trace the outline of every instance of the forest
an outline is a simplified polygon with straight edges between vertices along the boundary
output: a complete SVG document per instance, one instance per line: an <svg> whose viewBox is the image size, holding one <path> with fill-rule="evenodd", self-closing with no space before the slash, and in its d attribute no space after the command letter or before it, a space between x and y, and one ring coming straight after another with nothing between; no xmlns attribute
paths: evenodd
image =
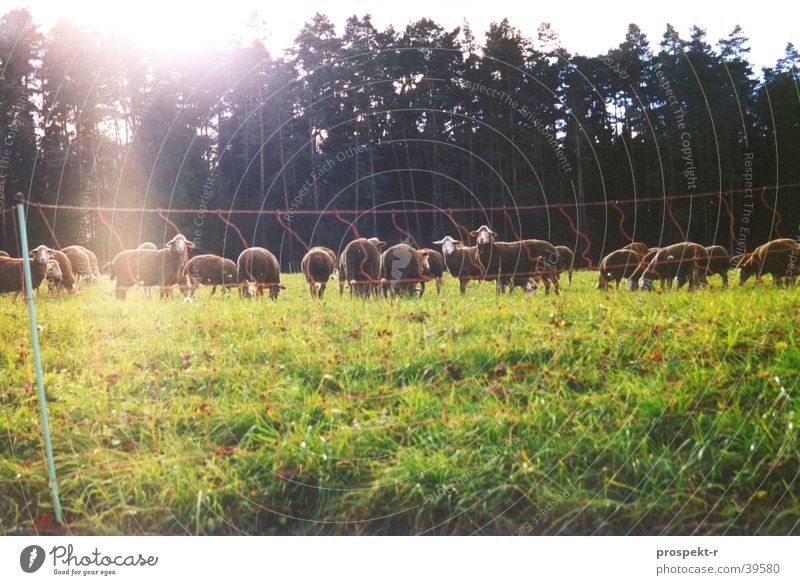
<svg viewBox="0 0 800 585"><path fill-rule="evenodd" d="M63 246L81 242L106 261L121 249L149 239L163 245L178 229L194 240L198 250L234 257L247 245L262 245L278 253L285 270L295 270L307 244L339 248L355 235L378 235L393 244L407 238L424 245L446 234L457 236L486 222L504 238L538 237L576 248L576 258L588 264L633 238L655 244L686 239L743 251L778 236L798 238L800 219L800 104L797 81L800 54L790 42L775 65L755 72L744 29L736 27L727 38L712 41L699 26L685 39L669 24L660 39L651 40L632 23L623 40L604 55L572 54L549 24L497 22L482 34L465 23L451 31L426 18L399 29L377 30L368 14L339 24L320 14L312 16L281 56L268 53L262 40L231 41L222 48L180 57L160 55L63 20L45 32L24 9L3 14L0 24L0 248L16 251L16 229L11 211L17 198L39 205L27 208L31 241Z"/></svg>

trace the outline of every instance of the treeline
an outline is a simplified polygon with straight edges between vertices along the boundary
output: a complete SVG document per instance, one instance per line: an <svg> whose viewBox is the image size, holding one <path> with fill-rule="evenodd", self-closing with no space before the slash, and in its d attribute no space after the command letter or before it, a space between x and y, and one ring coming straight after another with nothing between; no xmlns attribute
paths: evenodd
<svg viewBox="0 0 800 585"><path fill-rule="evenodd" d="M349 18L340 34L326 16L314 15L282 57L269 54L260 41L181 59L144 53L134 47L62 20L44 35L25 10L12 10L0 19L0 133L4 142L0 166L0 203L9 210L18 191L32 201L80 207L29 213L33 241L52 243L48 222L63 246L80 240L104 257L142 240L165 241L178 228L197 241L199 249L236 255L245 242L279 251L285 264L295 264L304 250L299 240L339 248L352 220L361 234L429 243L432 237L489 222L504 237L540 237L579 248L593 258L631 237L653 244L683 238L735 247L738 239L749 248L782 230L785 237L798 236L800 190L795 187L761 190L764 186L800 184L800 101L797 94L799 54L790 43L779 62L757 74L748 60L748 41L739 27L713 45L697 26L685 40L670 26L655 45L632 23L622 43L601 56L572 55L546 23L531 40L505 20L490 26L481 43L467 24L450 31L425 18L402 29L376 30L368 16ZM209 210L289 210L282 216L225 215L243 236ZM2 214L2 247L16 250L11 213ZM489 208L562 203L564 207L519 212L482 211ZM164 217L121 210L155 207L191 210ZM403 213L410 208L470 208L466 213ZM361 210L364 215L312 216L306 211ZM703 194L722 191L725 196L675 199L668 205L663 196ZM591 203L636 199L653 199L615 207ZM374 208L399 210L396 215L369 213ZM98 205L119 210L100 214L89 210Z"/></svg>

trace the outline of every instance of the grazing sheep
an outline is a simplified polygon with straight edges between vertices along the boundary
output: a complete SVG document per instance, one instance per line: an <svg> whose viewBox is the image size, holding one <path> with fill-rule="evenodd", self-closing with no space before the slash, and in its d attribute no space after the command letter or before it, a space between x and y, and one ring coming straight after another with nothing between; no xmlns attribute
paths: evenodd
<svg viewBox="0 0 800 585"><path fill-rule="evenodd" d="M308 284L311 297L322 299L328 282L335 270L336 264L336 256L333 250L326 247L318 246L312 248L306 253L301 262L301 270L304 274Z"/></svg>
<svg viewBox="0 0 800 585"><path fill-rule="evenodd" d="M754 274L756 278L756 284L760 283L763 274L771 274L775 284L792 283L800 272L800 243L788 238L781 238L763 244L744 257L739 264L739 282L741 286Z"/></svg>
<svg viewBox="0 0 800 585"><path fill-rule="evenodd" d="M62 275L60 280L54 283L53 292L59 293L64 289L71 293L75 293L78 290L76 274L70 257L62 251L48 249L48 253L49 257L57 261ZM86 260L88 267L88 256Z"/></svg>
<svg viewBox="0 0 800 585"><path fill-rule="evenodd" d="M93 281L96 280L95 271L92 269L90 257L82 247L74 246L70 246L61 250L61 251L70 261L76 281L81 278Z"/></svg>
<svg viewBox="0 0 800 585"><path fill-rule="evenodd" d="M677 278L679 288L686 282L689 286L689 290L693 290L698 282L702 284L707 284L704 273L704 268L701 272L700 266L705 266L708 261L708 254L702 246L689 242L683 242L664 247L657 252L639 280L640 289L651 290L653 281L657 278L660 282L662 291L666 288L671 291L673 280Z"/></svg>
<svg viewBox="0 0 800 585"><path fill-rule="evenodd" d="M48 282L48 291L52 291L54 292L63 287L62 283L63 273L57 260L50 258L47 263L46 278Z"/></svg>
<svg viewBox="0 0 800 585"><path fill-rule="evenodd" d="M648 245L641 242L632 242L619 249L624 250L631 250L635 252L641 256L644 256L649 250Z"/></svg>
<svg viewBox="0 0 800 585"><path fill-rule="evenodd" d="M0 258L9 258L10 256L8 253L2 250L0 250Z"/></svg>
<svg viewBox="0 0 800 585"><path fill-rule="evenodd" d="M705 268L707 276L717 274L721 276L723 284L723 288L727 288L728 284L728 271L730 267L731 258L727 250L723 247L719 245L713 245L705 248L708 258L708 263L700 268Z"/></svg>
<svg viewBox="0 0 800 585"><path fill-rule="evenodd" d="M188 254L187 249L195 247L194 243L186 239L182 234L178 234L167 243L165 248L160 250L140 249L122 251L114 258L110 271L111 280L116 280L116 297L123 300L128 289L136 285L147 287L152 286L161 286L161 299L166 298L173 285L186 284L185 277L185 267L188 261Z"/></svg>
<svg viewBox="0 0 800 585"><path fill-rule="evenodd" d="M524 284L528 287L531 278L540 275L545 287L546 294L548 294L552 283L556 295L559 291L557 272L558 253L553 245L546 241L529 239L516 242L495 242L496 234L486 224L469 233L476 238L479 257L485 269L484 279L497 280L500 292L504 292L507 285L511 291L514 285Z"/></svg>
<svg viewBox="0 0 800 585"><path fill-rule="evenodd" d="M440 240L433 242L433 244L441 245L445 264L451 276L458 279L460 283L460 294L465 294L466 288L470 280L479 279L483 278L484 270L479 258L477 246L467 247L463 246L462 242L454 239L450 236L446 236Z"/></svg>
<svg viewBox="0 0 800 585"><path fill-rule="evenodd" d="M606 291L611 288L611 282L614 281L618 291L621 279L630 279L641 262L642 256L630 249L622 249L610 253L603 258L599 265L599 269L598 282L595 289Z"/></svg>
<svg viewBox="0 0 800 585"><path fill-rule="evenodd" d="M419 251L422 258L423 264L423 276L426 278L421 283L420 297L424 294L425 288L426 280L435 280L436 283L437 295L441 294L443 283L443 276L445 269L445 262L441 253L435 250L428 248L424 248Z"/></svg>
<svg viewBox="0 0 800 585"><path fill-rule="evenodd" d="M381 264L381 251L387 244L377 238L358 238L347 244L339 259L339 292L342 297L345 282L349 284L351 297L355 295L359 295L365 298L378 293L378 288Z"/></svg>
<svg viewBox="0 0 800 585"><path fill-rule="evenodd" d="M158 249L156 245L150 242L145 242L141 244L135 249L140 250L146 250L157 251Z"/></svg>
<svg viewBox="0 0 800 585"><path fill-rule="evenodd" d="M0 292L15 292L14 301L16 301L19 295L23 292L24 286L24 269L23 264L24 260L21 258L2 257L0 260ZM48 253L48 247L41 245L30 251L31 260L30 263L32 287L34 293L38 293L38 290L47 273L48 263L50 259Z"/></svg>
<svg viewBox="0 0 800 585"><path fill-rule="evenodd" d="M255 283L255 296L263 296L263 289L269 289L269 295L272 300L276 300L281 290L286 288L280 282L280 266L276 257L268 250L258 247L253 247L244 250L237 259L238 279L242 286L240 291L243 296L248 294L250 281Z"/></svg>
<svg viewBox="0 0 800 585"><path fill-rule="evenodd" d="M628 278L627 287L627 291L634 291L639 288L639 281L652 260L660 249L661 248L650 248L644 256L642 256L641 261L632 275Z"/></svg>
<svg viewBox="0 0 800 585"><path fill-rule="evenodd" d="M70 259L73 265L73 268L77 276L84 276L91 281L96 281L100 276L100 271L97 258L94 252L83 246L79 245L73 245L62 249L62 250ZM89 263L89 273L84 271L82 258L79 260L73 259L73 255L78 258L77 252L81 252L88 257Z"/></svg>
<svg viewBox="0 0 800 585"><path fill-rule="evenodd" d="M238 276L237 265L231 260L210 253L193 257L188 262L184 271L186 280L190 285L189 296L193 297L196 290L200 285L212 286L210 297L215 294L218 286L222 286L222 294L226 292L228 288L238 286Z"/></svg>
<svg viewBox="0 0 800 585"><path fill-rule="evenodd" d="M418 251L406 244L400 243L389 248L381 255L381 262L380 277L383 284L384 297L389 295L393 298L398 296L411 297L417 294L417 284L423 281L423 261Z"/></svg>

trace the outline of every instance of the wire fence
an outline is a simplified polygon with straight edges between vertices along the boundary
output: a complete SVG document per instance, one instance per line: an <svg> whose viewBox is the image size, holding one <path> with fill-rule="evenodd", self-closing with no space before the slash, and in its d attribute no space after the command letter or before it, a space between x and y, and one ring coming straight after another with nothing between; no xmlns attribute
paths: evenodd
<svg viewBox="0 0 800 585"><path fill-rule="evenodd" d="M745 189L597 201L582 201L475 207L436 207L425 203L410 208L382 205L367 209L263 209L151 208L124 206L81 205L23 200L28 210L28 223L36 241L58 248L78 242L94 250L105 264L121 250L134 248L144 241L167 240L179 231L195 242L198 252L212 252L235 258L242 249L258 245L276 252L284 270L295 271L303 254L313 246L323 245L338 251L352 238L377 236L391 244L403 241L418 248L431 247L431 242L449 234L471 245L470 231L483 224L490 225L504 242L530 238L543 239L575 250L575 269L595 267L603 255L636 240L653 246L688 240L708 245L720 244L732 254L744 252L775 237L797 237L796 233L788 234L783 213L791 215L791 224L800 223L800 183ZM17 242L16 224L9 214L0 212L2 242Z"/></svg>

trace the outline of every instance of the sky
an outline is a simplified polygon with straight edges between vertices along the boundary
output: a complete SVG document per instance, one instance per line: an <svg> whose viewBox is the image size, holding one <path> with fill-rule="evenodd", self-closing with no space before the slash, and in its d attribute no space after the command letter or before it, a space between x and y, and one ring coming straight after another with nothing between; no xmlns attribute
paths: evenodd
<svg viewBox="0 0 800 585"><path fill-rule="evenodd" d="M634 22L641 27L654 47L659 43L668 22L675 26L683 38L688 38L690 27L695 24L707 30L710 44L726 36L739 24L750 41L750 59L758 73L763 66L772 66L784 53L788 41L800 46L800 29L795 12L782 2L729 0L722 5L710 2L678 0L651 4L643 0L537 2L533 0L462 0L458 1L406 0L387 2L372 0L257 1L251 0L71 0L0 0L0 14L14 7L27 7L46 31L61 17L110 33L133 36L146 48L179 54L192 53L217 42L221 37L251 38L246 23L254 12L264 24L267 47L274 56L290 45L306 21L316 12L327 14L341 34L347 16L371 14L374 26L381 29L390 24L400 30L413 21L427 16L448 29L458 27L466 18L479 42L490 23L505 17L527 37L534 38L541 22L548 21L559 34L564 47L571 52L587 55L601 54L622 42L629 23Z"/></svg>

